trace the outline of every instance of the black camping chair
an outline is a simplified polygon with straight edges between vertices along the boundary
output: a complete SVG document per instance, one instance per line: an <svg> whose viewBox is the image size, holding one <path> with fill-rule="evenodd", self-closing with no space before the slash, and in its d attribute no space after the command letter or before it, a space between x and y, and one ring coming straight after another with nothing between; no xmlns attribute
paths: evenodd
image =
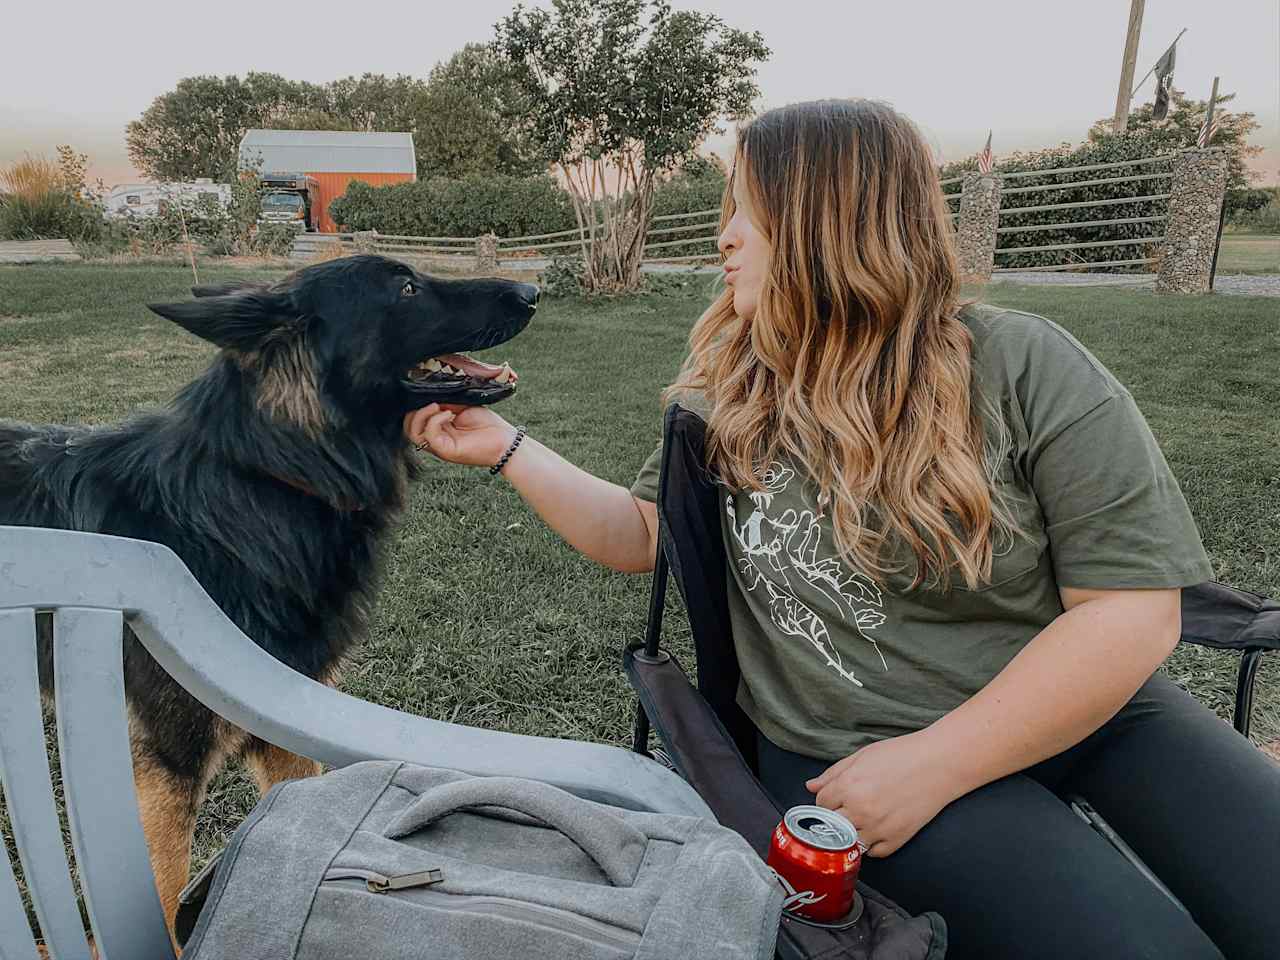
<svg viewBox="0 0 1280 960"><path fill-rule="evenodd" d="M771 833L783 813L756 777L755 728L735 702L740 674L729 626L726 559L719 520L719 493L705 472L703 453L705 424L699 416L673 403L664 418L664 444L658 494L659 540L645 638L629 645L624 653L624 669L639 698L632 749L667 762L695 788L722 823L741 833L764 858ZM938 960L946 950L945 923L935 913L912 918L892 902L860 883L863 914L848 930L821 929L785 914L779 931L778 956L786 960L820 957L875 960L884 957ZM1182 591L1182 641L1241 653L1233 725L1247 737L1257 670L1263 653L1280 649L1280 603L1215 582L1207 582ZM672 654L661 646L661 627L668 580L674 579L688 612L697 662L696 688ZM1086 803L1075 799L1073 808L1169 897L1178 902L1141 861ZM648 749L651 727L663 744L661 752Z"/></svg>

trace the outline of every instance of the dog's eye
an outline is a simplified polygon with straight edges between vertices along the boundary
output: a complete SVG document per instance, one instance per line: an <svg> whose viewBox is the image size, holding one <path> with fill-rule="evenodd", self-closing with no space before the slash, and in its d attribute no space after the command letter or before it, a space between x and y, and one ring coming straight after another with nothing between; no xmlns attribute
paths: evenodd
<svg viewBox="0 0 1280 960"><path fill-rule="evenodd" d="M414 294L415 290L414 284L411 280L407 280L404 284L401 291L403 296L410 296Z"/></svg>

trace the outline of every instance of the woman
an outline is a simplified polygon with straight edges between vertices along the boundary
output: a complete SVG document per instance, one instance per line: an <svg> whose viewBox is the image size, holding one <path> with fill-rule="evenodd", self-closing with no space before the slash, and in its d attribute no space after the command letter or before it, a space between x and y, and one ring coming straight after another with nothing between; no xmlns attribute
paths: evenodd
<svg viewBox="0 0 1280 960"><path fill-rule="evenodd" d="M729 610L743 678L737 699L759 730L760 777L782 804L817 803L848 815L869 847L863 878L910 910L942 913L957 957L1263 957L1280 949L1272 870L1280 861L1280 775L1254 748L1157 672L1180 635L1180 589L1213 575L1185 501L1132 396L1091 354L1059 326L1037 316L960 303L949 216L927 147L910 121L871 101L825 101L773 109L742 128L719 236L727 288L692 328L690 355L671 394L707 418L709 462L724 494L723 530L732 568ZM530 437L511 451L514 430L492 410L426 408L405 419L408 437L449 462L491 466L509 453L502 471L529 504L578 551L619 571L651 571L656 549L656 450L629 491L582 472ZM1188 917L1075 816L1062 796L1083 794L1188 907Z"/></svg>

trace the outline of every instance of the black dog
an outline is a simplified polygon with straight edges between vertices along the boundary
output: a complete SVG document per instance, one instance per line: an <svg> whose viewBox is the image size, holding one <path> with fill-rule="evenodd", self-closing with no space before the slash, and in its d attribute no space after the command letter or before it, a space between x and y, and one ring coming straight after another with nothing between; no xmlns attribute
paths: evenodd
<svg viewBox="0 0 1280 960"><path fill-rule="evenodd" d="M402 507L415 464L401 428L404 413L431 402L492 403L512 394L516 380L509 368L483 364L457 353L502 344L526 327L537 305L537 287L500 280L440 280L384 257L358 256L311 266L272 285L235 284L194 289L197 300L149 308L222 349L212 365L164 408L97 430L0 421L0 524L50 527L104 533L162 542L178 554L231 621L277 659L312 678L332 683L344 652L364 629L378 570L379 542ZM136 786L161 898L170 924L187 874L196 812L210 779L231 756L244 756L263 791L280 779L316 773L316 765L251 737L212 714L166 675L132 636L125 636L125 664ZM40 642L42 684L48 692L53 670L47 628Z"/></svg>

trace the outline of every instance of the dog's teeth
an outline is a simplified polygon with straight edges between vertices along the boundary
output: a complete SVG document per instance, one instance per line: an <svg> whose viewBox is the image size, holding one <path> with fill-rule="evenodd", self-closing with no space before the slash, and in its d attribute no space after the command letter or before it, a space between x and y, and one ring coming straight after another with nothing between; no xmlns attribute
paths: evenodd
<svg viewBox="0 0 1280 960"><path fill-rule="evenodd" d="M433 358L426 360L424 366L429 372L439 372L442 368L442 364L437 360Z"/></svg>
<svg viewBox="0 0 1280 960"><path fill-rule="evenodd" d="M500 370L494 379L497 383L504 384L509 383L514 374L509 364L510 363L504 362Z"/></svg>

